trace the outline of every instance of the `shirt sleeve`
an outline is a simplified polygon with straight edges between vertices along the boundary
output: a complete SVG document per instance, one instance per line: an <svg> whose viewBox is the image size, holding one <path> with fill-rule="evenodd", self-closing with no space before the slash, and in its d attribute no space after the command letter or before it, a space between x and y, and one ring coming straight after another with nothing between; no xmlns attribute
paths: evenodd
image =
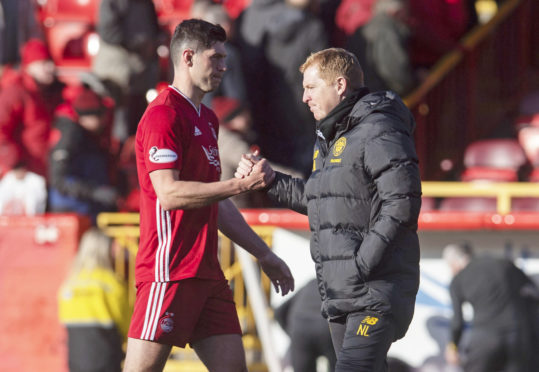
<svg viewBox="0 0 539 372"><path fill-rule="evenodd" d="M157 106L147 113L146 122L146 129L142 140L146 169L150 172L160 169L177 169L181 171L182 155L186 141L187 132L183 126L183 123L178 118L175 112L172 108L161 106Z"/></svg>

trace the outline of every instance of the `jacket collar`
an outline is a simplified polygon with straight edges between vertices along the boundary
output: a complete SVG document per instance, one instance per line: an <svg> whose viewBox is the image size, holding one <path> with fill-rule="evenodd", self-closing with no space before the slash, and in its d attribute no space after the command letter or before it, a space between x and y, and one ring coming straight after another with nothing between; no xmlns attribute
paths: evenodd
<svg viewBox="0 0 539 372"><path fill-rule="evenodd" d="M370 92L367 87L363 87L354 91L342 101L323 119L318 122L316 127L318 135L322 137L328 144L335 136L338 124L341 123L342 119L349 115L352 109L359 100Z"/></svg>

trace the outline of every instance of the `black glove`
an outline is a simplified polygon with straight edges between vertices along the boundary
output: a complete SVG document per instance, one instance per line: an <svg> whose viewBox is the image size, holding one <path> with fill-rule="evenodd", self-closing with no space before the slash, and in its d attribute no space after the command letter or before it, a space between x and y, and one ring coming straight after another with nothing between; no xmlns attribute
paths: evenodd
<svg viewBox="0 0 539 372"><path fill-rule="evenodd" d="M118 192L113 187L109 186L100 186L93 190L92 195L92 200L106 206L116 206L118 198Z"/></svg>

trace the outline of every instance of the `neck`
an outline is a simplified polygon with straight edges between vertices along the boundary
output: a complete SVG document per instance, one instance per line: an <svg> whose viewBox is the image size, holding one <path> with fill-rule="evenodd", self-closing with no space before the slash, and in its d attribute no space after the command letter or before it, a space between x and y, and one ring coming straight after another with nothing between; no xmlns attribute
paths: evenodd
<svg viewBox="0 0 539 372"><path fill-rule="evenodd" d="M187 76L183 77L180 75L176 75L173 81L172 85L184 94L188 98L192 101L195 106L199 107L205 94L205 93L192 84L191 79Z"/></svg>

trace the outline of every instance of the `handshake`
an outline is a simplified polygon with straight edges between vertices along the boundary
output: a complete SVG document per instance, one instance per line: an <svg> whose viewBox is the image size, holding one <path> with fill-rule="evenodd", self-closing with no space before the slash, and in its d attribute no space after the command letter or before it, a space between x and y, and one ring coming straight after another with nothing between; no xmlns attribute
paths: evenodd
<svg viewBox="0 0 539 372"><path fill-rule="evenodd" d="M245 180L247 183L248 190L253 191L261 190L271 185L275 177L275 173L266 159L259 157L259 151L255 150L252 154L243 154L241 158L234 176L235 178Z"/></svg>

